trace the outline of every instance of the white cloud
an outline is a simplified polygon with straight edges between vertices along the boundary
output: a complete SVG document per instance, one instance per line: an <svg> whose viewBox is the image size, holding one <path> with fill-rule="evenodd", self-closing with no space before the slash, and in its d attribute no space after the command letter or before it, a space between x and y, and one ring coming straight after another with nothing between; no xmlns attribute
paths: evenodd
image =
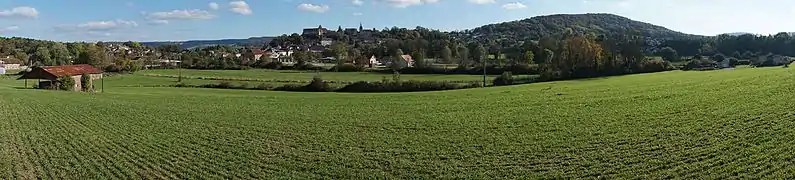
<svg viewBox="0 0 795 180"><path fill-rule="evenodd" d="M363 13L357 12L352 14L355 16L359 16L363 15Z"/></svg>
<svg viewBox="0 0 795 180"><path fill-rule="evenodd" d="M0 17L8 17L27 18L35 18L39 16L39 13L35 8L24 6L20 7L16 7L9 10L0 10Z"/></svg>
<svg viewBox="0 0 795 180"><path fill-rule="evenodd" d="M299 10L313 12L319 13L323 13L329 10L330 8L329 6L325 5L319 5L309 4L303 3L305 4L301 4L297 7Z"/></svg>
<svg viewBox="0 0 795 180"><path fill-rule="evenodd" d="M352 0L352 3L356 5L363 5L364 4L363 0Z"/></svg>
<svg viewBox="0 0 795 180"><path fill-rule="evenodd" d="M162 25L169 24L169 21L167 20L160 20L154 19L156 20L150 20L148 23L148 24L153 25Z"/></svg>
<svg viewBox="0 0 795 180"><path fill-rule="evenodd" d="M439 2L441 0L381 0L383 1L390 5L394 7L401 8L405 8L410 6L417 5L427 4Z"/></svg>
<svg viewBox="0 0 795 180"><path fill-rule="evenodd" d="M244 15L249 15L253 14L253 13L249 5L244 1L234 1L229 3L229 4L231 8L229 9L233 12Z"/></svg>
<svg viewBox="0 0 795 180"><path fill-rule="evenodd" d="M213 10L215 10L219 9L219 4L215 3L216 2L212 2L208 4L209 8Z"/></svg>
<svg viewBox="0 0 795 180"><path fill-rule="evenodd" d="M113 21L95 21L89 22L73 25L66 25L56 26L56 30L67 31L88 31L95 32L104 31L102 32L109 31L118 29L129 28L133 28L139 25L134 21L118 20Z"/></svg>
<svg viewBox="0 0 795 180"><path fill-rule="evenodd" d="M489 4L496 3L496 0L467 0L471 3L478 4Z"/></svg>
<svg viewBox="0 0 795 180"><path fill-rule="evenodd" d="M193 10L176 10L165 12L158 12L150 13L146 15L148 19L153 20L204 20L216 18L215 14L202 10L195 9Z"/></svg>
<svg viewBox="0 0 795 180"><path fill-rule="evenodd" d="M19 27L17 26L10 26L8 27L0 28L0 33L7 33L19 30Z"/></svg>
<svg viewBox="0 0 795 180"><path fill-rule="evenodd" d="M503 5L502 8L504 9L511 10L518 9L522 9L527 8L527 6L519 2L515 2L513 3L508 3Z"/></svg>

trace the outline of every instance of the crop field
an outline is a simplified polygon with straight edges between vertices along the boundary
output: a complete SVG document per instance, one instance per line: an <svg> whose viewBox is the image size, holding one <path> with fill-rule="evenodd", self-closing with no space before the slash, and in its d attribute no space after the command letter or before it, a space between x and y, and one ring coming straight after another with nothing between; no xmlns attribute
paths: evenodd
<svg viewBox="0 0 795 180"><path fill-rule="evenodd" d="M17 89L21 82L0 77L0 175L0 179L271 179L276 178L309 179L460 178L464 179L610 178L670 179L794 178L795 169L795 70L782 68L746 68L733 70L686 72L681 71L500 87L433 92L369 94L280 92L213 89L127 87L122 85L138 81L124 77L112 77L105 81L114 91L93 94L23 89Z"/></svg>
<svg viewBox="0 0 795 180"><path fill-rule="evenodd" d="M385 78L392 79L393 74L388 74L368 72L319 72L319 73L304 71L264 70L263 69L243 70L200 70L182 69L182 75L187 77L196 78L211 78L215 77L230 78L247 79L263 81L274 80L288 80L311 81L314 76L319 75L325 80L330 81L342 81L346 82L369 81L379 81ZM400 77L403 80L441 81L460 81L458 82L482 81L482 75L451 75L429 74L425 75L407 74L401 74ZM149 70L137 72L137 74L152 76L176 76L180 73L175 69L165 69L161 70ZM490 80L497 76L489 76L488 79Z"/></svg>

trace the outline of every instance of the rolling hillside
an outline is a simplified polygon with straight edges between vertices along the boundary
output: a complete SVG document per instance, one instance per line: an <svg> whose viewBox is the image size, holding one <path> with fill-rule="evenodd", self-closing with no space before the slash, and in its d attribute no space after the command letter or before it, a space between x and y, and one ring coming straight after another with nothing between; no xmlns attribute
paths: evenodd
<svg viewBox="0 0 795 180"><path fill-rule="evenodd" d="M638 34L653 39L667 39L690 38L696 38L702 36L688 34L668 29L664 27L634 20L624 17L612 14L558 14L556 15L539 16L521 20L487 25L470 30L476 35L495 36L499 37L522 40L527 39L536 40L545 37L564 32L569 28L575 33L582 33L586 34L590 33L597 34Z"/></svg>
<svg viewBox="0 0 795 180"><path fill-rule="evenodd" d="M220 45L261 45L269 43L274 37L253 37L246 39L232 39L210 40L193 40L187 41L165 42L142 42L143 45L157 47L166 44L172 44L176 43L180 44L180 47L184 49L188 49L192 48L209 46Z"/></svg>

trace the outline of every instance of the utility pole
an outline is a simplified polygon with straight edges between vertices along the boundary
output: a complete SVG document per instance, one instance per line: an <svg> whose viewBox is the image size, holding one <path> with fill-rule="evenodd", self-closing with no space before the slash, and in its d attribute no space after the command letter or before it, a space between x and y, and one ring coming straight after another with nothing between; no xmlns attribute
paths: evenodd
<svg viewBox="0 0 795 180"><path fill-rule="evenodd" d="M486 83L487 69L486 71L487 67L487 62L486 64L487 59L482 57L481 58L483 62L483 87L486 87Z"/></svg>
<svg viewBox="0 0 795 180"><path fill-rule="evenodd" d="M181 55L178 55L178 61L176 62L178 70L178 82L182 82L181 64Z"/></svg>

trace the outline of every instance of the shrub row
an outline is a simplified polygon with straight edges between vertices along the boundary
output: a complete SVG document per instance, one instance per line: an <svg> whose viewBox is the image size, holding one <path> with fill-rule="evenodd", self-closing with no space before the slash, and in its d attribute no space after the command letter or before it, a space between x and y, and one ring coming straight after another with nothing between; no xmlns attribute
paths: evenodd
<svg viewBox="0 0 795 180"><path fill-rule="evenodd" d="M246 83L236 85L226 81L215 83L200 85L189 85L181 83L170 85L170 87L212 88L223 89L265 90L288 91L313 92L404 92L435 91L481 87L480 83L474 83L466 84L447 82L425 81L392 81L370 82L362 81L347 85L341 88L333 88L319 77L315 77L311 82L305 85L297 84L288 84L277 87L266 83L261 83L255 87L251 87ZM153 86L156 87L164 87L162 86Z"/></svg>
<svg viewBox="0 0 795 180"><path fill-rule="evenodd" d="M340 65L337 65L327 71L344 72L360 72L365 71L365 68L363 67L357 66L353 64L344 64Z"/></svg>
<svg viewBox="0 0 795 180"><path fill-rule="evenodd" d="M213 80L222 81L240 81L263 82L287 83L296 83L300 84L309 83L312 81L296 80L288 80L270 79L272 80L264 79L249 78L229 77L216 77L194 76L182 76L182 78L189 79ZM176 75L152 74L142 74L145 76L155 77L174 78L180 77ZM353 84L359 81L336 81L332 80L330 81L325 81L323 82L334 84ZM465 83L480 82L478 81L456 80L458 81L446 81L452 83Z"/></svg>
<svg viewBox="0 0 795 180"><path fill-rule="evenodd" d="M492 82L494 86L505 86L509 85L526 84L531 83L538 82L538 76L524 76L514 77L512 73L513 72L507 71L509 72L505 72L496 78Z"/></svg>
<svg viewBox="0 0 795 180"><path fill-rule="evenodd" d="M178 87L201 88L207 88L228 89L234 89L257 90L273 90L279 88L278 86L273 86L275 85L265 83L261 83L256 86L252 87L245 83L234 85L232 83L228 82L222 82L214 84L194 85L190 85L182 83L178 83L173 85L163 86L158 85L152 86L150 87Z"/></svg>
<svg viewBox="0 0 795 180"><path fill-rule="evenodd" d="M470 68L464 68L448 69L441 67L406 67L408 68L403 68L397 71L403 74L454 74L477 75L481 75L484 73L482 67ZM511 72L515 74L539 74L538 67L540 67L536 64L527 65L523 64L508 66L505 67L489 66L486 67L486 74L491 75L499 75L506 72ZM378 70L374 72L387 73L393 73L393 70L389 69L384 70Z"/></svg>
<svg viewBox="0 0 795 180"><path fill-rule="evenodd" d="M416 81L394 82L367 82L363 81L352 84L346 86L336 91L339 92L408 92L431 91L436 91L471 88L480 87L480 85L476 83L468 84L462 84L446 82L426 81Z"/></svg>
<svg viewBox="0 0 795 180"><path fill-rule="evenodd" d="M193 76L182 76L182 78L193 79L209 80L230 81L242 81L265 82L288 83L309 83L312 81L290 80L280 80L274 79L270 80L264 79L246 78L228 77L213 77ZM155 77L178 78L178 76L174 75L152 74L145 74L145 76ZM351 84L355 82L347 81L324 81L328 83L339 84Z"/></svg>

